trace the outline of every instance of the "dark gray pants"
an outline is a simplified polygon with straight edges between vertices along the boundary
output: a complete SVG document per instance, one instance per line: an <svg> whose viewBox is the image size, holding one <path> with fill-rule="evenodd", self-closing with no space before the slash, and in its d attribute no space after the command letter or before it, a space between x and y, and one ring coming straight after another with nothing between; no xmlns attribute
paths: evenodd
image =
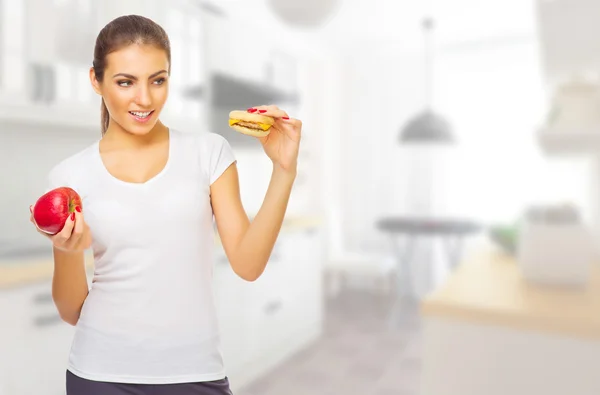
<svg viewBox="0 0 600 395"><path fill-rule="evenodd" d="M127 384L93 381L81 378L67 370L66 383L66 395L232 395L227 377L221 380L206 382L175 384Z"/></svg>

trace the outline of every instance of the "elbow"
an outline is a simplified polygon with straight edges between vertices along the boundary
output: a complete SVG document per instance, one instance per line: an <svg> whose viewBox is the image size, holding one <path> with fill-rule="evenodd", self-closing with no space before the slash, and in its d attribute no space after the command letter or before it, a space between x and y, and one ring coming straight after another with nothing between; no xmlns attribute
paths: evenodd
<svg viewBox="0 0 600 395"><path fill-rule="evenodd" d="M81 307L79 306L74 306L68 303L60 303L55 300L55 306L62 321L74 326L76 325L80 317Z"/></svg>
<svg viewBox="0 0 600 395"><path fill-rule="evenodd" d="M244 280L248 282L253 282L260 278L261 274L262 273L243 272L236 272L237 275Z"/></svg>
<svg viewBox="0 0 600 395"><path fill-rule="evenodd" d="M241 275L243 274L238 274L241 278L248 282L253 282L257 280L260 276L260 274L247 274Z"/></svg>
<svg viewBox="0 0 600 395"><path fill-rule="evenodd" d="M62 321L74 326L78 323L83 305L88 294L87 292L81 296L77 295L75 296L62 294L53 289L52 298L55 306Z"/></svg>
<svg viewBox="0 0 600 395"><path fill-rule="evenodd" d="M59 311L59 315L62 320L72 326L76 326L77 323L79 319L79 314L75 314L71 312L63 312Z"/></svg>
<svg viewBox="0 0 600 395"><path fill-rule="evenodd" d="M253 282L259 279L263 272L265 268L261 265L248 265L243 263L236 265L232 265L234 271L239 277L248 282Z"/></svg>
<svg viewBox="0 0 600 395"><path fill-rule="evenodd" d="M76 326L78 322L79 317L72 318L74 317L70 317L62 320L72 326Z"/></svg>

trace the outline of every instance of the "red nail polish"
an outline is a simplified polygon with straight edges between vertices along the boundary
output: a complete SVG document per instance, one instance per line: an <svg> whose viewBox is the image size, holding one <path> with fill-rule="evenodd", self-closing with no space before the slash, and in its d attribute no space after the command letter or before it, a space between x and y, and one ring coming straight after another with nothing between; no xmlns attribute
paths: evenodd
<svg viewBox="0 0 600 395"><path fill-rule="evenodd" d="M247 111L251 113L255 112L258 110L254 108L249 108Z"/></svg>
<svg viewBox="0 0 600 395"><path fill-rule="evenodd" d="M82 210L80 206L76 206L76 208L75 208L77 212L81 213Z"/></svg>
<svg viewBox="0 0 600 395"><path fill-rule="evenodd" d="M289 117L284 117L286 116L282 117L282 119L289 120Z"/></svg>
<svg viewBox="0 0 600 395"><path fill-rule="evenodd" d="M74 221L75 219L75 213L72 213L71 216L71 220Z"/></svg>
<svg viewBox="0 0 600 395"><path fill-rule="evenodd" d="M266 110L259 110L260 113L264 113L268 111Z"/></svg>

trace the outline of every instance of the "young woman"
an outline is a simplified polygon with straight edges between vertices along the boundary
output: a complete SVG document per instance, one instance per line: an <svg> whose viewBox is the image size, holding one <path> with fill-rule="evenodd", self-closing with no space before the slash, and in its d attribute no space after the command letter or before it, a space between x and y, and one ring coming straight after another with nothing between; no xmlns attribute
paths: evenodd
<svg viewBox="0 0 600 395"><path fill-rule="evenodd" d="M117 18L104 27L97 37L90 77L93 88L102 98L102 137L92 145L57 164L50 172L48 189L69 185L81 195L82 203L59 234L47 237L52 241L54 256L53 299L62 318L76 327L68 364L66 383L68 395L163 395L204 395L231 394L220 350L218 329L212 286L213 248L214 244L213 217L225 252L235 273L247 281L255 281L263 272L281 227L295 177L302 123L275 106L258 106L247 110L276 118L271 133L258 139L273 164L270 183L261 208L251 223L242 205L235 159L227 140L214 133L185 133L168 128L158 119L168 96L171 55L168 36L160 26L145 17L131 15ZM92 286L88 288L84 266L84 250L92 247L94 252L95 268Z"/></svg>

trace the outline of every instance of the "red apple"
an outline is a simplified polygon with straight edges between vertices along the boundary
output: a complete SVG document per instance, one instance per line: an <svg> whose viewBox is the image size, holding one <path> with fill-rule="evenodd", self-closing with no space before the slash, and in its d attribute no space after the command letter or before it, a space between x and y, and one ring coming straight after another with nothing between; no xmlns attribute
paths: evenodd
<svg viewBox="0 0 600 395"><path fill-rule="evenodd" d="M60 187L47 192L38 199L33 208L33 217L39 229L49 234L53 235L59 233L63 228L70 214L74 212L77 206L82 207L81 199L77 192L71 188L67 187Z"/></svg>

